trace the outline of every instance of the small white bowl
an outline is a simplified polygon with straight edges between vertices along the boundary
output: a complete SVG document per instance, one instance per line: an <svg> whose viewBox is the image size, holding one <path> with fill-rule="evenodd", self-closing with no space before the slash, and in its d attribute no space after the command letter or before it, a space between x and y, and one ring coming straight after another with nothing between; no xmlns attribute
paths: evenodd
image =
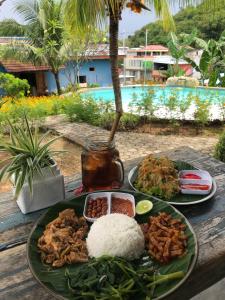
<svg viewBox="0 0 225 300"><path fill-rule="evenodd" d="M110 213L112 213L112 204L113 198L118 198L130 201L132 203L133 215L130 217L134 217L135 215L135 200L134 196L128 193L112 192L114 193L111 193L110 209Z"/></svg>
<svg viewBox="0 0 225 300"><path fill-rule="evenodd" d="M98 198L103 198L103 197L107 198L107 206L108 204L107 214L111 213L110 212L110 199L111 193L107 192L98 192L94 193L88 194L85 200L84 210L83 211L83 215L86 220L90 222L93 222L97 220L99 218L91 218L86 215L87 207L88 202L90 199L95 200Z"/></svg>
<svg viewBox="0 0 225 300"><path fill-rule="evenodd" d="M205 190L187 189L180 189L183 194L201 195L205 195L209 194L212 188L212 178L208 172L203 170L183 170L179 172L179 180L180 186L185 185L191 184L208 185L209 187L209 189ZM182 178L182 176L190 173L195 174L201 177L201 179L186 179Z"/></svg>

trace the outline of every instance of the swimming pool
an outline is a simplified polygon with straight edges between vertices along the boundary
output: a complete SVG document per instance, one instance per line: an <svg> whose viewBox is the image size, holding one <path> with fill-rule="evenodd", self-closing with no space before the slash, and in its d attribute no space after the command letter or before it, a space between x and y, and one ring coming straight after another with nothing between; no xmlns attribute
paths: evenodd
<svg viewBox="0 0 225 300"><path fill-rule="evenodd" d="M216 104L222 99L225 99L225 89L213 88L207 88L201 87L195 88L177 87L155 86L131 86L127 87L121 87L123 105L127 106L135 96L137 100L141 98L145 92L152 91L153 93L153 101L157 104L163 99L168 99L171 95L175 95L180 99L188 97L188 95L198 96L202 101L209 100ZM112 88L101 88L97 89L91 90L83 93L84 96L90 96L97 100L102 99L100 100L107 101L114 101L114 94Z"/></svg>

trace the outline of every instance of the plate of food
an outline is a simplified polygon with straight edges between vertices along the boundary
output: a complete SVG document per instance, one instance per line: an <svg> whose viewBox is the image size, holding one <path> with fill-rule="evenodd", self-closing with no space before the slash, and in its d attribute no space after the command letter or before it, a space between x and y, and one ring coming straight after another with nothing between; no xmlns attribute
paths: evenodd
<svg viewBox="0 0 225 300"><path fill-rule="evenodd" d="M181 213L168 203L136 192L120 191L106 191L78 196L71 201L58 203L47 211L37 222L30 234L27 246L27 256L30 269L36 280L58 299L80 299L84 300L95 299L162 299L180 287L185 280L189 277L196 263L198 252L198 248L196 236L191 226L187 220ZM151 204L146 211L146 202Z"/></svg>
<svg viewBox="0 0 225 300"><path fill-rule="evenodd" d="M187 162L181 161L173 161L165 157L154 157L153 155L149 155L137 166L131 169L128 175L128 180L130 185L135 191L140 192L158 199L164 200L173 205L190 205L204 202L210 199L215 195L217 187L215 181L208 172L196 168Z"/></svg>

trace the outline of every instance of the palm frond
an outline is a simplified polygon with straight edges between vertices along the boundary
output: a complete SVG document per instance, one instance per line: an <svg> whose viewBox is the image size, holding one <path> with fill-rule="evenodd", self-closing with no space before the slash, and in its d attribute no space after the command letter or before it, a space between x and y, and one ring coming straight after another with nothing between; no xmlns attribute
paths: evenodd
<svg viewBox="0 0 225 300"><path fill-rule="evenodd" d="M14 12L19 16L23 23L25 23L29 24L34 23L37 21L39 8L39 1L31 0L18 0L13 3L15 3L15 7Z"/></svg>
<svg viewBox="0 0 225 300"><path fill-rule="evenodd" d="M81 1L77 0L69 0L66 2L65 9L65 20L69 27L73 30L80 30L82 31L89 28L88 27L94 26L95 27L99 25L101 26L106 24L106 20L107 14L106 7L107 1L99 0L92 0L94 1L85 0Z"/></svg>

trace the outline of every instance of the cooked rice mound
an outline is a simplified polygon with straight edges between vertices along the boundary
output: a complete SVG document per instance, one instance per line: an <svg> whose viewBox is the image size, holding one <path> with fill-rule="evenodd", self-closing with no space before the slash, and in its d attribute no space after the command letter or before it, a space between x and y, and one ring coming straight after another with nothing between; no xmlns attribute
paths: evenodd
<svg viewBox="0 0 225 300"><path fill-rule="evenodd" d="M103 255L116 256L125 258L131 260L136 259L140 257L144 250L145 245L143 232L137 222L132 218L122 214L111 214L101 217L95 221L90 230L86 241L87 243L88 252L90 257L99 257Z"/></svg>

